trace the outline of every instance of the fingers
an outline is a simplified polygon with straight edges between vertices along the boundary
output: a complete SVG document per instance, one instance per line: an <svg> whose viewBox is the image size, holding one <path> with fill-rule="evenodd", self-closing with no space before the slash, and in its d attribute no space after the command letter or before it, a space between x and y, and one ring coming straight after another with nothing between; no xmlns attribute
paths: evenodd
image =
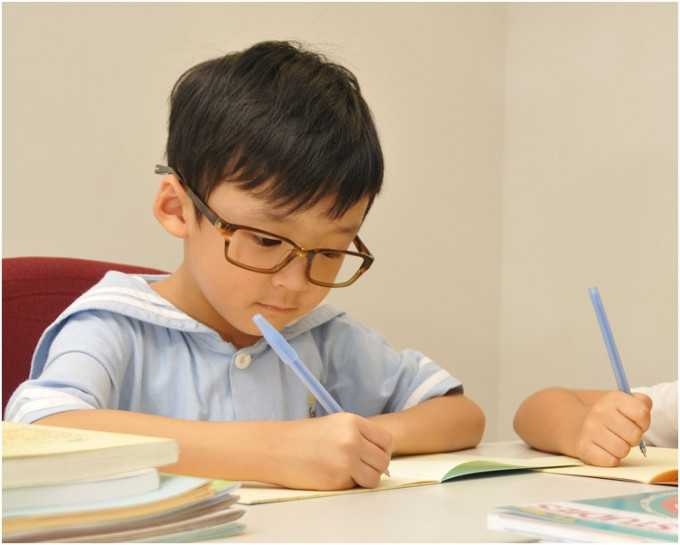
<svg viewBox="0 0 680 545"><path fill-rule="evenodd" d="M344 412L341 417L348 422L350 429L356 431L356 435L350 434L347 438L347 445L349 457L348 468L352 479L356 485L366 488L373 488L379 484L382 475L388 467L391 458L392 436L387 429L364 418Z"/></svg>
<svg viewBox="0 0 680 545"><path fill-rule="evenodd" d="M600 419L606 428L630 445L635 445L640 441L644 432L648 429L651 422L651 399L644 395L634 396L620 392L613 392L598 403L592 406L593 417Z"/></svg>
<svg viewBox="0 0 680 545"><path fill-rule="evenodd" d="M367 419L353 415L357 419L356 422L359 432L366 441L374 446L381 451L387 453L388 457L388 462L391 451L393 439L391 432L386 428Z"/></svg>
<svg viewBox="0 0 680 545"><path fill-rule="evenodd" d="M350 413L339 413L317 418L280 422L281 432L274 437L276 455L269 482L292 488L323 490L341 490L358 486L370 488L378 485L382 474L389 464L392 447L392 435L387 429L364 418Z"/></svg>
<svg viewBox="0 0 680 545"><path fill-rule="evenodd" d="M643 403L647 408L647 410L651 412L651 410L653 406L653 402L651 398L645 394L639 393L638 394L637 392L632 394L633 398Z"/></svg>
<svg viewBox="0 0 680 545"><path fill-rule="evenodd" d="M631 447L638 444L650 423L651 400L646 396L634 396L621 392L612 392L593 405L583 421L578 447L579 457L589 464L607 467L617 466L623 458L629 454Z"/></svg>
<svg viewBox="0 0 680 545"><path fill-rule="evenodd" d="M579 457L587 464L604 467L614 467L618 466L621 460L627 456L630 451L631 446L617 435L604 428L594 435L586 434L582 435L579 445Z"/></svg>
<svg viewBox="0 0 680 545"><path fill-rule="evenodd" d="M351 479L352 483L365 488L373 488L379 484L381 476L387 468L391 459L392 435L387 429L366 419L350 413L340 413L323 418L333 422L336 442L336 466L334 470L339 475L345 474Z"/></svg>

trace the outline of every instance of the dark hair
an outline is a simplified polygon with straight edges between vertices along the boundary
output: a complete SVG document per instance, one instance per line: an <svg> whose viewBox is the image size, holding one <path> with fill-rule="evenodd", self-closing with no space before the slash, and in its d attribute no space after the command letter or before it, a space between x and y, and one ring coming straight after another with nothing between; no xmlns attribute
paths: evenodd
<svg viewBox="0 0 680 545"><path fill-rule="evenodd" d="M312 207L325 197L333 196L335 200L327 215L336 219L366 196L370 206L382 185L384 165L380 143L370 110L362 96L358 82L350 71L318 54L303 50L298 43L269 41L257 44L245 50L200 63L186 71L175 84L170 99L169 132L166 151L168 163L199 196L206 199L218 183L230 178L273 204L292 210L304 210Z"/></svg>

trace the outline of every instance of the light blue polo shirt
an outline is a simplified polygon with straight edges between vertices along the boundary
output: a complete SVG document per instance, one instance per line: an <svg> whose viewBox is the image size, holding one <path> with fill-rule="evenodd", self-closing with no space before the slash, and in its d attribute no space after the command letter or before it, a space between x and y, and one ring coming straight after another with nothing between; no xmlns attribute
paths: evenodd
<svg viewBox="0 0 680 545"><path fill-rule="evenodd" d="M34 354L30 378L17 389L9 401L5 415L6 420L28 423L65 410L101 408L124 410L186 419L214 421L285 420L322 416L325 411L287 365L283 363L262 338L252 346L238 350L214 331L183 313L150 288L149 283L161 279L165 275L131 275L111 271L95 286L78 299L45 331ZM383 337L330 304L324 303L281 331L313 373L345 410L365 417L402 410L453 390L462 391L462 383L420 353L412 350L397 352L390 347Z"/></svg>

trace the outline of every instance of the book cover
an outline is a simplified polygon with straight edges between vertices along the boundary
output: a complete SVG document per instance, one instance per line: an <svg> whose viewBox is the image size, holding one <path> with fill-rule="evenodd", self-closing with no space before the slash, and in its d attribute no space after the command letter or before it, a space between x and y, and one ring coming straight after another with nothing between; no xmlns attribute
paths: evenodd
<svg viewBox="0 0 680 545"><path fill-rule="evenodd" d="M488 525L490 529L501 530L552 540L589 542L606 541L661 541L678 542L678 532L677 489L659 491L620 496L570 501L555 501L539 502L523 505L500 507L501 511L488 515Z"/></svg>
<svg viewBox="0 0 680 545"><path fill-rule="evenodd" d="M153 467L161 467L178 461L179 449L177 442L171 439L31 424L12 423L2 421L2 489L67 482L79 479L94 478Z"/></svg>

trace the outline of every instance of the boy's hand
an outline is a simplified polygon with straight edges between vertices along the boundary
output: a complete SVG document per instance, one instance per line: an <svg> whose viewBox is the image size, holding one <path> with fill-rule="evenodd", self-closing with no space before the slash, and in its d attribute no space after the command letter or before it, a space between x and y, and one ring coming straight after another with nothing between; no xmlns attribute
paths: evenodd
<svg viewBox="0 0 680 545"><path fill-rule="evenodd" d="M650 414L652 406L652 400L646 395L637 393L632 395L617 391L611 391L590 406L586 412L578 430L575 448L578 457L588 464L606 467L616 467L629 452L632 447L639 444L643 434L649 427L651 421Z"/></svg>
<svg viewBox="0 0 680 545"><path fill-rule="evenodd" d="M392 450L392 435L386 428L369 420L354 414L345 412L314 419L290 421L281 428L283 434L280 438L280 450L276 453L277 465L276 471L283 479L277 479L277 484L299 489L339 490L351 488L357 485L366 488L373 488L378 485L382 474L388 467Z"/></svg>

